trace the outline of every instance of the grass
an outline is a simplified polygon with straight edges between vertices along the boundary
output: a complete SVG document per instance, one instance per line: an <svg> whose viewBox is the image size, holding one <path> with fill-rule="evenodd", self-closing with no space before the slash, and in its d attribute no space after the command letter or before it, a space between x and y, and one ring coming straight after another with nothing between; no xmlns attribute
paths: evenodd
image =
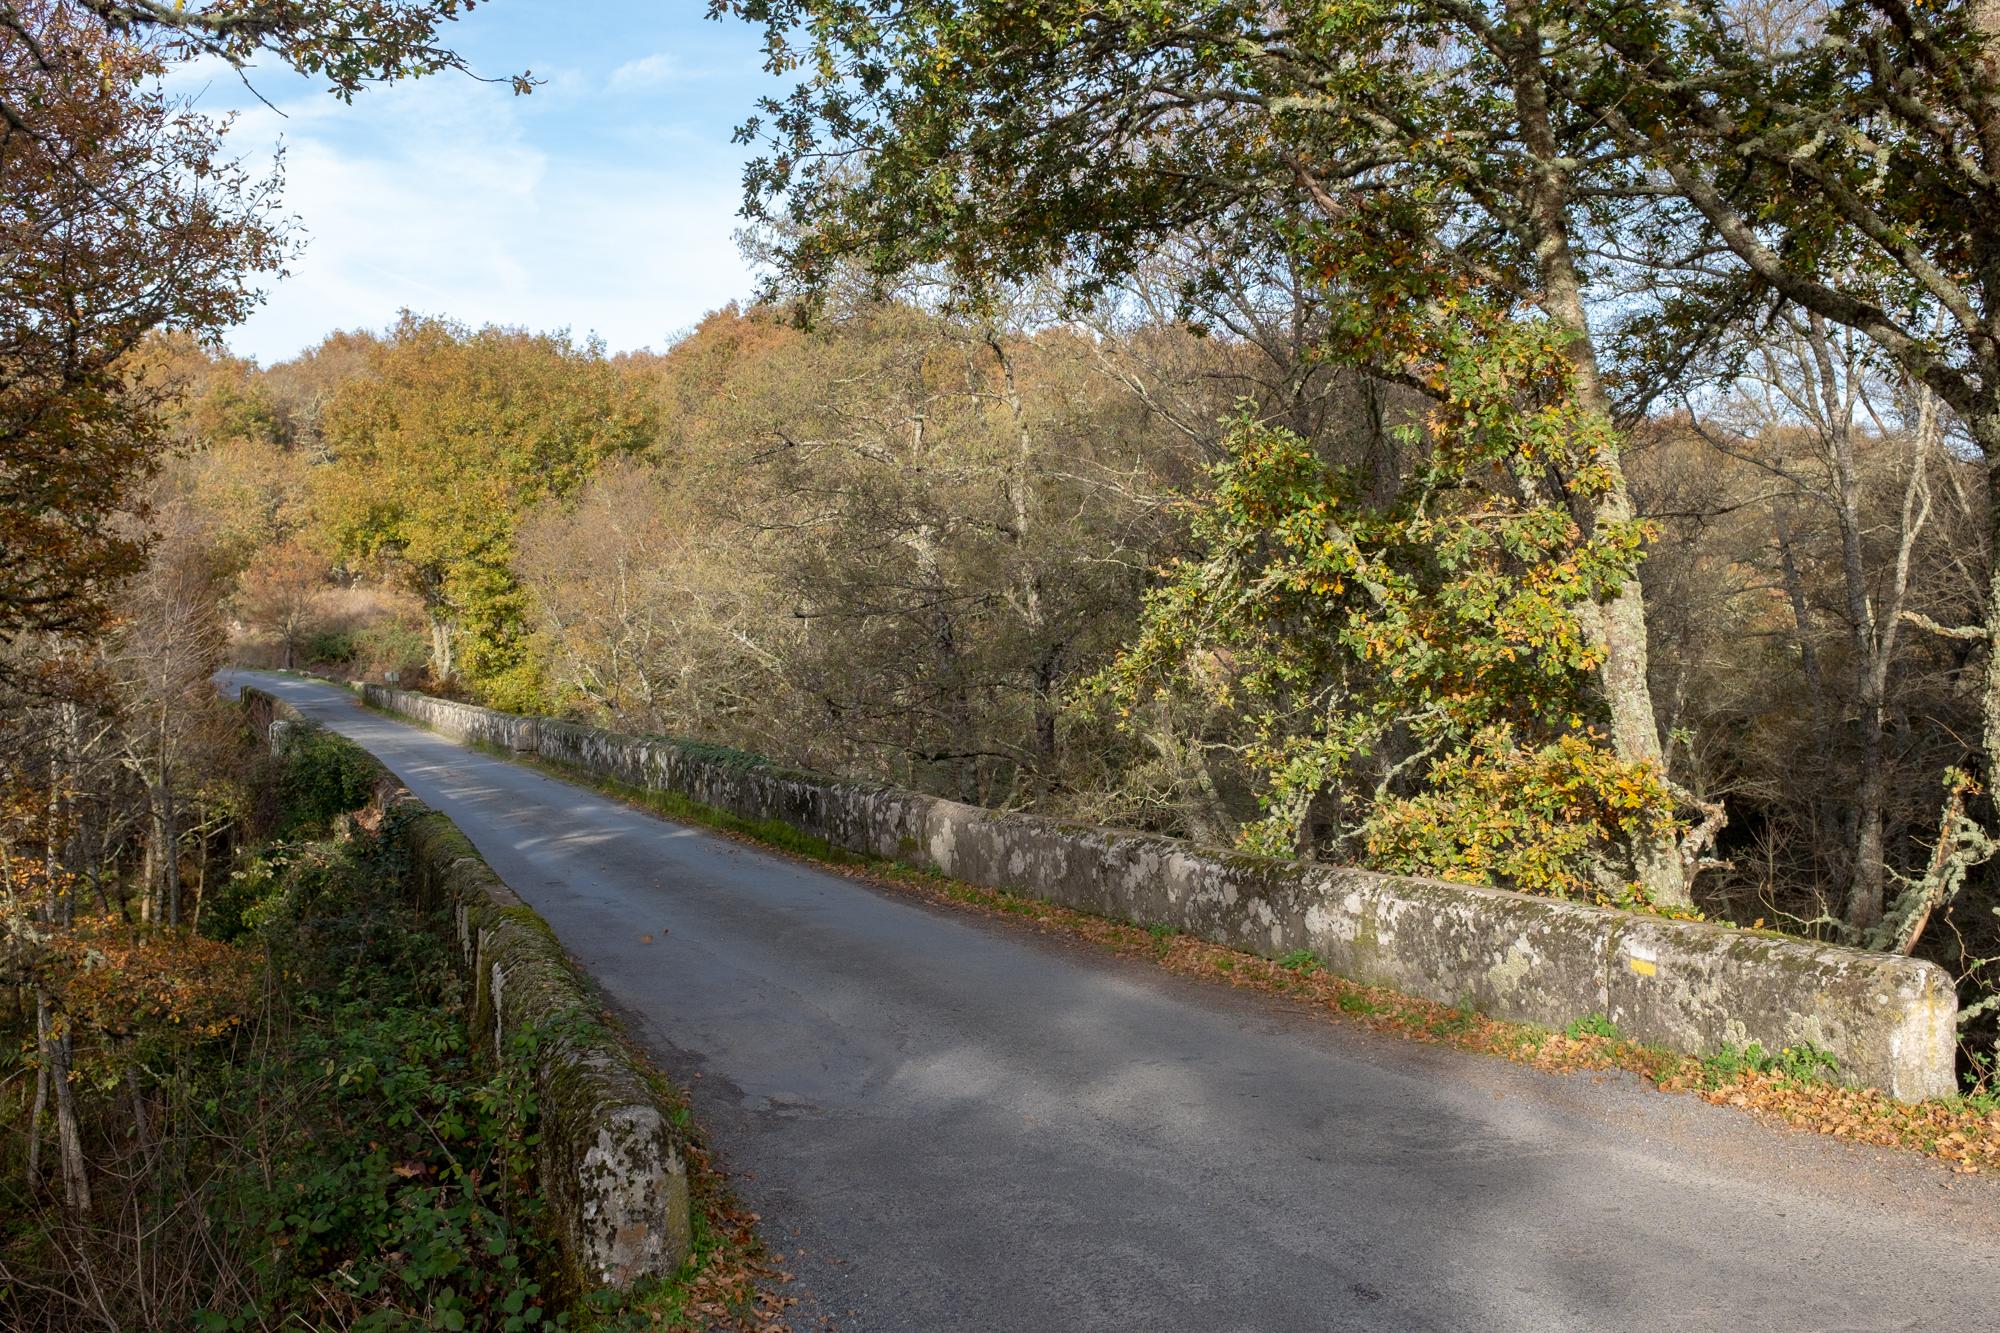
<svg viewBox="0 0 2000 1333"><path fill-rule="evenodd" d="M1271 960L1203 941L1166 926L1120 923L1023 895L975 886L893 862L859 855L777 821L750 820L665 792L639 787L548 760L480 745L476 748L665 816L831 867L850 877L1095 945L1112 954L1147 960L1176 974L1298 1001L1330 1020L1355 1022L1377 1032L1499 1058L1555 1073L1625 1070L1663 1092L1685 1093L1799 1130L1931 1156L1963 1174L2000 1170L2000 1095L1983 1092L1907 1104L1874 1089L1849 1088L1832 1081L1831 1057L1809 1046L1768 1054L1757 1046L1723 1050L1703 1059L1628 1040L1605 1015L1588 1015L1559 1032L1356 982L1331 974L1308 950Z"/></svg>
<svg viewBox="0 0 2000 1333"><path fill-rule="evenodd" d="M1278 965L1302 976L1309 976L1323 969L1323 964L1316 953L1308 949L1297 949L1276 960Z"/></svg>
<svg viewBox="0 0 2000 1333"><path fill-rule="evenodd" d="M1619 1035L1615 1024L1604 1014L1591 1014L1570 1023L1566 1029L1566 1035L1573 1040L1589 1037L1599 1037L1616 1041Z"/></svg>

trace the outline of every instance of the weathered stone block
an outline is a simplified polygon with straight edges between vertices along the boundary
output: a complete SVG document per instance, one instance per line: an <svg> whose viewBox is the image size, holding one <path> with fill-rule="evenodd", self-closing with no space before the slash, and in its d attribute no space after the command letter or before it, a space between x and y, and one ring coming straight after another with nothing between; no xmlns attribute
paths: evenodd
<svg viewBox="0 0 2000 1333"><path fill-rule="evenodd" d="M416 719L436 731L456 739L493 745L521 753L536 753L539 719L510 714L454 700L447 700L382 685L364 684L361 688L362 697L369 705Z"/></svg>
<svg viewBox="0 0 2000 1333"><path fill-rule="evenodd" d="M540 1175L577 1281L585 1285L628 1286L636 1280L668 1276L685 1260L691 1240L687 1171L669 1120L645 1074L601 1019L590 993L544 922L504 884L446 817L432 811L401 823L420 880L453 906L461 940L470 947L473 996L469 1023L476 1032L491 1032L495 1059L531 1059L542 1116ZM512 1040L523 1033L529 1037L525 1051Z"/></svg>
<svg viewBox="0 0 2000 1333"><path fill-rule="evenodd" d="M1955 1092L1956 992L1946 972L1929 962L1698 923L1673 923L1622 914L1616 923L1604 1011L1626 1036L1680 1050L1711 1051L1723 1043L1758 1044L1771 1054L1806 1041L1834 1055L1845 1080L1881 1088L1906 1101Z"/></svg>

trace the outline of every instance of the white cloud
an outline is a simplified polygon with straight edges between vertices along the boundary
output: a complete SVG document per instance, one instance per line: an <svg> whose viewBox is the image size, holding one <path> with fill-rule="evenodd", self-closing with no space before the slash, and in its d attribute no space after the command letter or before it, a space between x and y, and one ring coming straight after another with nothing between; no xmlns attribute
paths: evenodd
<svg viewBox="0 0 2000 1333"><path fill-rule="evenodd" d="M679 71L676 62L665 53L656 53L621 64L610 76L609 85L612 89L621 91L656 86L676 77Z"/></svg>
<svg viewBox="0 0 2000 1333"><path fill-rule="evenodd" d="M403 306L467 321L598 333L616 350L658 345L717 305L746 294L752 282L732 240L739 189L737 164L708 137L691 137L673 125L620 124L621 135L651 129L649 146L618 157L588 156L579 148L603 148L601 135L580 144L563 137L557 105L508 97L484 85L442 79L370 92L368 101L326 116L327 97L307 94L281 118L261 108L246 113L235 139L244 149L286 138L286 211L302 219L309 245L287 278L271 286L267 304L228 338L232 346L267 363L292 355L336 328L381 327Z"/></svg>

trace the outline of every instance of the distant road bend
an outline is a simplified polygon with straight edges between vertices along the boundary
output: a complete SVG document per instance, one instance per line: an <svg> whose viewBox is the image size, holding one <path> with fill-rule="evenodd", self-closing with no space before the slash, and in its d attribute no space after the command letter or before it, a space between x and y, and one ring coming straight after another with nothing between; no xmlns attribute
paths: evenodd
<svg viewBox="0 0 2000 1333"><path fill-rule="evenodd" d="M227 686L253 681L372 751L424 801L448 813L599 982L668 1070L693 1088L697 1113L797 1284L805 1330L824 1314L855 1330L1117 1330L1288 1333L1293 1330L2000 1329L2000 1186L1914 1158L1773 1129L1693 1099L1656 1094L1623 1077L1563 1076L1381 1036L971 914L954 913L675 823L364 710L342 689L283 677L231 672Z"/></svg>

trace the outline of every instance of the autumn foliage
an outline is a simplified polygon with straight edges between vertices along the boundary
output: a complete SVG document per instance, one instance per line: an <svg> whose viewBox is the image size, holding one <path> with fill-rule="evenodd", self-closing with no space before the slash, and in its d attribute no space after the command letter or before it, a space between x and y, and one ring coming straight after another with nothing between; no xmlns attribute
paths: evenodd
<svg viewBox="0 0 2000 1333"><path fill-rule="evenodd" d="M1633 846L1670 830L1675 805L1658 770L1613 754L1602 731L1602 699L1590 688L1605 651L1578 612L1606 599L1635 574L1644 527L1634 522L1581 528L1575 512L1610 482L1600 460L1615 445L1606 428L1573 402L1561 335L1545 326L1476 317L1446 323L1427 372L1439 397L1422 430L1406 427L1406 444L1420 460L1394 496L1369 499L1363 479L1328 464L1304 438L1244 416L1204 492L1190 506L1196 553L1168 566L1133 646L1102 679L1126 715L1163 706L1167 692L1192 691L1253 729L1245 760L1259 773L1265 818L1244 828L1243 846L1271 854L1364 856L1386 868L1570 896L1585 891L1644 896L1633 875Z"/></svg>
<svg viewBox="0 0 2000 1333"><path fill-rule="evenodd" d="M128 382L119 364L147 333L165 326L208 331L240 320L255 302L245 277L277 266L283 253L282 230L273 215L275 181L256 179L224 152L220 126L158 88L163 62L156 52L114 36L69 0L10 0L0 32L0 81L11 116L0 128L0 426L0 641L28 633L88 635L104 626L118 580L136 571L144 555L144 528L130 521L163 442L144 386Z"/></svg>
<svg viewBox="0 0 2000 1333"><path fill-rule="evenodd" d="M215 1039L237 1029L253 1015L263 986L262 959L251 949L182 931L164 932L135 925L116 913L79 917L56 939L41 965L44 982L63 995L66 1016L86 1030L148 1046Z"/></svg>

